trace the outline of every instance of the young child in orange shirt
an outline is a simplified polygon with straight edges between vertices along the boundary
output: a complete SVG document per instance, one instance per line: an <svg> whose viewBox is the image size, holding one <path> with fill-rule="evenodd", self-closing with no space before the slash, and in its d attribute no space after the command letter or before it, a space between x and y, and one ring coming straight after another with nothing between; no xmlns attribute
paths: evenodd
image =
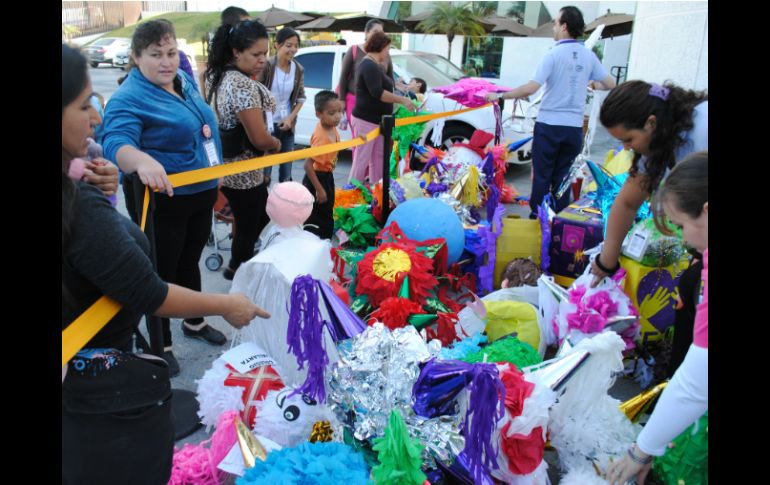
<svg viewBox="0 0 770 485"><path fill-rule="evenodd" d="M314 225L319 227L306 227L306 229L324 239L331 239L334 227L333 212L335 197L335 186L333 173L338 159L338 151L306 159L304 166L306 174L302 182L315 198L312 213L305 223ZM311 147L317 147L339 142L340 137L336 127L340 121L344 110L337 94L331 91L325 90L316 94L314 101L317 116L319 120L311 137Z"/></svg>

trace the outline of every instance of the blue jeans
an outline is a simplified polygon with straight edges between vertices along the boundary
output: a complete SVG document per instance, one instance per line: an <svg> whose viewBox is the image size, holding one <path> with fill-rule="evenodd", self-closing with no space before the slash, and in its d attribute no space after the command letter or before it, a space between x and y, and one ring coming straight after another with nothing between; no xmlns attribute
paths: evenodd
<svg viewBox="0 0 770 485"><path fill-rule="evenodd" d="M281 150L279 153L289 152L294 150L294 134L291 130L287 131L280 130L278 124L274 124L274 129L272 135L279 139L281 143ZM279 165L279 182L283 182L291 180L292 162L286 162ZM273 166L264 168L264 174L267 176L271 176Z"/></svg>
<svg viewBox="0 0 770 485"><path fill-rule="evenodd" d="M548 192L553 194L557 191L561 183L568 173L574 160L581 151L583 139L582 128L576 127L549 125L538 121L535 125L532 152L534 175L530 200L531 213L536 215L538 207ZM554 199L556 203L555 212L558 213L569 205L571 191L567 190L559 200Z"/></svg>

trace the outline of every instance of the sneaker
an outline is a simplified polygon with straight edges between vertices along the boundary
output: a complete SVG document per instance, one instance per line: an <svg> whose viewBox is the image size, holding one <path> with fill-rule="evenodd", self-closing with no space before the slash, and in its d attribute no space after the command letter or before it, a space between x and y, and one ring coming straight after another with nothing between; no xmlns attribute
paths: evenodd
<svg viewBox="0 0 770 485"><path fill-rule="evenodd" d="M172 351L164 351L161 357L168 363L169 369L169 373L170 377L177 377L180 373L180 368L179 364Z"/></svg>
<svg viewBox="0 0 770 485"><path fill-rule="evenodd" d="M226 336L221 332L215 329L209 325L205 325L202 329L196 331L188 328L183 321L181 324L184 335L188 337L200 339L205 341L213 345L219 346L224 345L227 341Z"/></svg>

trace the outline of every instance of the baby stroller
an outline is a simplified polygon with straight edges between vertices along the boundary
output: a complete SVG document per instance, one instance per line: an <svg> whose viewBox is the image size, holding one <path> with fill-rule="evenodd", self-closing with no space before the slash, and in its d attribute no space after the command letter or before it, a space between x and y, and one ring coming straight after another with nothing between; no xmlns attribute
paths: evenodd
<svg viewBox="0 0 770 485"><path fill-rule="evenodd" d="M235 229L233 215L227 199L221 191L218 191L217 198L213 209L212 218L212 229L206 246L213 246L215 252L206 257L205 262L205 267L211 271L217 271L223 266L223 258L219 251L222 250L227 251L231 250L231 246L226 247L222 247L221 243L227 240L232 240ZM224 225L226 230L224 236L219 236L218 226ZM227 226L232 225L232 230Z"/></svg>

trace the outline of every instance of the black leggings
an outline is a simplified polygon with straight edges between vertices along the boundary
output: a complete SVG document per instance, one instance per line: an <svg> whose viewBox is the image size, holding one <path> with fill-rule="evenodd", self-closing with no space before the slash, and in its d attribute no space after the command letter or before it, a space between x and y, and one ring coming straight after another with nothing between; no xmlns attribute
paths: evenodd
<svg viewBox="0 0 770 485"><path fill-rule="evenodd" d="M199 266L201 255L211 231L213 207L217 197L217 189L211 189L190 195L176 195L170 197L163 193L155 194L156 208L154 212L156 253L159 276L166 282L176 284L197 291L201 291L201 278ZM162 317L165 348L171 345L170 320ZM202 318L185 319L190 324L195 325L203 322Z"/></svg>
<svg viewBox="0 0 770 485"><path fill-rule="evenodd" d="M222 187L221 191L228 199L234 218L233 239L231 255L229 266L232 270L237 270L240 265L254 256L254 248L260 234L269 221L266 211L266 205L268 193L267 184L263 184L250 189L237 189Z"/></svg>

